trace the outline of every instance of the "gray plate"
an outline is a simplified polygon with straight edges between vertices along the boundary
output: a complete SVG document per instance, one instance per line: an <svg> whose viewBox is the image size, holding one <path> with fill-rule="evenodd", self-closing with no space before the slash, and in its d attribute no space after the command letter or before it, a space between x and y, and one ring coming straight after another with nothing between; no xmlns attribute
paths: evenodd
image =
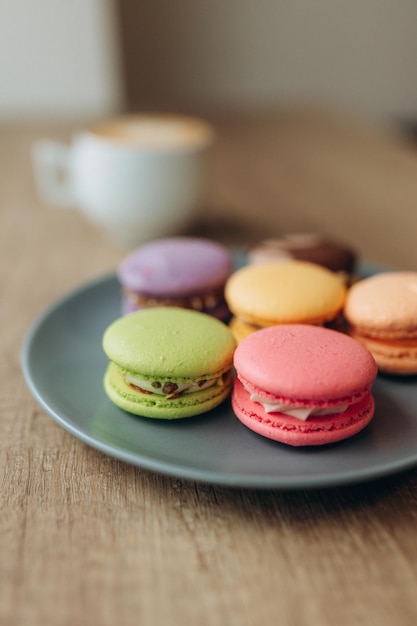
<svg viewBox="0 0 417 626"><path fill-rule="evenodd" d="M76 290L51 306L35 321L24 342L22 364L25 379L36 400L55 421L85 443L119 459L156 472L192 480L238 487L286 489L333 486L373 479L406 469L417 464L417 377L378 377L374 389L376 412L373 421L363 432L344 442L317 448L292 448L266 439L245 428L234 415L228 401L207 414L178 421L159 421L133 416L119 409L108 400L101 382L108 361L101 348L102 334L109 323L120 315L120 289L115 276L109 276Z"/></svg>

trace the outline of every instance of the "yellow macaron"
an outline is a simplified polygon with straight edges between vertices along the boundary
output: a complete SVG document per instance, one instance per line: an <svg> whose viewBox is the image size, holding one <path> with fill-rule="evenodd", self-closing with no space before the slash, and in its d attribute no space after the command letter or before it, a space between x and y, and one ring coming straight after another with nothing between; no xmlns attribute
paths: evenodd
<svg viewBox="0 0 417 626"><path fill-rule="evenodd" d="M232 314L231 329L238 341L257 329L280 324L294 323L319 325L334 321L344 306L347 290L346 286L341 278L329 270L313 263L295 260L286 262L276 261L249 265L237 271L228 279L225 289L225 297Z"/></svg>

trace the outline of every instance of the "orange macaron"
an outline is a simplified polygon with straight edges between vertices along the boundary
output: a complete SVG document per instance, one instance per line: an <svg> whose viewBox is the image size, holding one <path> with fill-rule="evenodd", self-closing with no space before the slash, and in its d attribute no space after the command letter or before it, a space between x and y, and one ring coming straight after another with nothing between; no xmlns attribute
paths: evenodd
<svg viewBox="0 0 417 626"><path fill-rule="evenodd" d="M349 325L349 333L371 351L380 370L387 373L404 375L417 374L417 272L407 271L383 272L362 280L353 285L348 293L344 309L344 315Z"/></svg>

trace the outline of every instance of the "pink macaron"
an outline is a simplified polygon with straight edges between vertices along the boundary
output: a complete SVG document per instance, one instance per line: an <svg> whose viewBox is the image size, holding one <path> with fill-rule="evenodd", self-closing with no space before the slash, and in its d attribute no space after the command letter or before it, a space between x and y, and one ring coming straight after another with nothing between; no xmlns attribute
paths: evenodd
<svg viewBox="0 0 417 626"><path fill-rule="evenodd" d="M333 443L355 435L367 426L374 414L374 401L371 391L378 370L372 354L357 341L340 332L317 326L292 324L275 326L257 331L244 339L235 351L234 362L237 376L235 382L232 399L233 410L243 424L260 435L293 446L312 446Z"/></svg>

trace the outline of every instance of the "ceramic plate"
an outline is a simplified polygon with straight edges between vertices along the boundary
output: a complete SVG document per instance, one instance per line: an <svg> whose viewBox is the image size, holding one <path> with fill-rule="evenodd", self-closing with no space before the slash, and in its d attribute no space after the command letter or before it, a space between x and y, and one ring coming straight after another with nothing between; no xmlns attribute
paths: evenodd
<svg viewBox="0 0 417 626"><path fill-rule="evenodd" d="M243 426L234 415L229 400L209 413L184 420L160 421L130 415L112 404L103 391L102 380L108 361L102 350L101 341L104 330L120 313L120 289L115 276L108 276L70 293L47 309L34 323L25 339L22 358L24 376L35 399L55 421L85 443L107 454L149 470L181 478L235 487L285 489L333 486L377 478L409 468L417 464L417 377L400 378L379 376L374 387L376 410L374 419L366 429L350 440L319 448L293 448L262 438Z"/></svg>

